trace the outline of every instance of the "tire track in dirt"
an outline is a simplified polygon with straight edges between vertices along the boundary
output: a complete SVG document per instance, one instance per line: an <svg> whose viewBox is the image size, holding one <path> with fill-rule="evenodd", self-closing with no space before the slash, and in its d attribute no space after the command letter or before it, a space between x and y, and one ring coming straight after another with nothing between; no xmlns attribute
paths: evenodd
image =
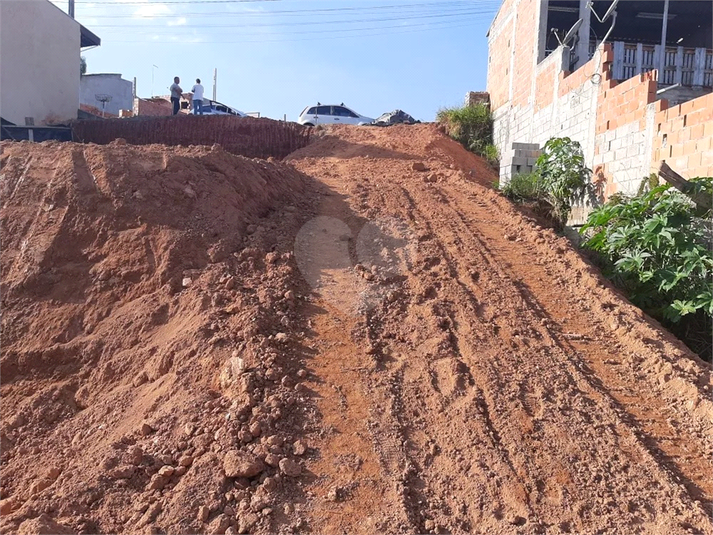
<svg viewBox="0 0 713 535"><path fill-rule="evenodd" d="M582 306L587 291L571 292L572 278L563 278L559 270L570 267L570 256L557 263L537 255L551 246L535 232L526 233L528 223L485 188L465 179L441 153L451 151L456 167L470 165L474 158L445 140L427 144L426 152L421 152L419 136L340 129L341 142L331 144L327 158L295 158L293 164L345 195L344 199L361 218L393 217L407 222L416 236L417 252L393 299L385 300L366 316L366 349L374 363L360 371L363 384L392 384L392 408L373 416L384 419L403 436L407 472L401 480L409 497L404 506L418 532L509 532L515 531L584 532L611 531L664 532L711 532L710 518L700 501L709 493L701 482L710 441L704 438L705 424L669 425L671 447L664 452L657 444L668 439L651 424L642 424L638 418L651 417L670 400L641 408L651 397L646 375L619 377L604 362L613 354L634 352L633 344L599 332L607 327L587 315L591 308ZM430 177L412 172L406 154L429 159ZM686 449L689 440L694 467L681 467L686 457L665 456ZM632 316L613 296L612 304L622 324ZM678 400L666 412L679 420L686 411ZM647 346L640 350L651 359L662 359L661 349ZM336 150L342 145L351 148L360 143L359 157ZM371 148L386 140L395 157L380 148L370 157ZM512 228L523 233L523 239L505 236ZM596 307L601 303L601 292L591 293ZM373 436L377 448L381 438L376 427ZM704 422L706 413L701 411L697 421ZM386 284L378 276L372 285ZM681 380L678 366L671 373ZM438 157L429 157L432 145Z"/></svg>
<svg viewBox="0 0 713 535"><path fill-rule="evenodd" d="M652 386L631 373L631 369L616 359L617 355L608 349L617 345L608 328L600 322L588 323L581 321L581 315L569 306L546 306L557 301L551 285L541 284L547 277L533 255L524 246L520 252L524 258L518 262L510 256L500 260L511 265L515 276L524 287L523 293L548 316L560 324L565 320L574 337L561 332L549 332L563 348L575 352L578 358L583 360L582 369L589 382L609 399L625 422L657 461L670 470L676 481L682 482L696 500L707 502L708 508L713 497L713 482L710 477L713 467L710 462L699 462L713 457L710 449L704 450L697 433L691 434L684 422L674 428L670 411L661 398L652 394ZM495 259L499 257L498 249L503 250L502 233L490 225L481 223L477 227L484 238L494 243L501 242L499 246L490 247L489 251ZM474 204L465 197L455 198L451 188L447 193L451 195L455 202L468 207L460 210L461 214L475 214ZM614 359L602 359L597 357L609 353ZM464 224L473 224L464 217ZM490 212L489 220L495 215ZM616 372L611 368L617 365ZM676 440L666 439L674 436Z"/></svg>

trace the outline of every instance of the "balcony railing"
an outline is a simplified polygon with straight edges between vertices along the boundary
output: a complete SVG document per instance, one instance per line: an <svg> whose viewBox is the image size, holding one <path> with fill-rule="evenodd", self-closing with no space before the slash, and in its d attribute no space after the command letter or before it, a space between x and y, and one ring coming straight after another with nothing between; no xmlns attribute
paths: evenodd
<svg viewBox="0 0 713 535"><path fill-rule="evenodd" d="M612 77L616 80L623 80L628 79L636 75L659 68L659 86L668 86L676 84L689 87L713 87L713 50L702 48L668 47L664 49L659 45L649 45L613 42L614 59ZM660 59L663 53L663 66L662 70Z"/></svg>
<svg viewBox="0 0 713 535"><path fill-rule="evenodd" d="M664 87L678 84L688 87L713 87L713 50L704 48L666 47L664 54L664 63L663 68L659 73L658 85ZM659 60L662 50L661 45L645 45L638 43L613 42L614 61L612 77L619 82L639 74L660 68ZM575 70L579 62L576 53L576 49L572 48L570 52L570 70ZM589 60L593 57L598 43L591 40L589 48Z"/></svg>

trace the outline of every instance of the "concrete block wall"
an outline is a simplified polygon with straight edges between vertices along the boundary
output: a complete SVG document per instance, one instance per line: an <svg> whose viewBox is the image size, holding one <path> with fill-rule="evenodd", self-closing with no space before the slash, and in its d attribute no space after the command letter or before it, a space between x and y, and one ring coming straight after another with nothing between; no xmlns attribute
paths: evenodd
<svg viewBox="0 0 713 535"><path fill-rule="evenodd" d="M605 197L617 192L631 195L636 193L643 179L651 173L653 123L656 111L666 104L662 101L656 101L656 70L633 77L619 84L611 81L602 86L596 120L595 156L592 168L598 181L603 182Z"/></svg>
<svg viewBox="0 0 713 535"><path fill-rule="evenodd" d="M667 100L657 100L657 71L648 72L619 83L612 78L613 52L609 45L600 48L589 62L572 73L562 69L570 49L560 48L528 71L525 60L517 57L529 51L513 51L510 45L501 45L509 28L522 43L517 30L521 19L530 21L536 10L531 3L513 0L508 4L511 9L525 8L525 16L518 11L507 18L502 12L497 16L502 19L489 36L491 46L505 46L505 50L491 50L491 60L498 57L503 63L509 53L510 67L520 65L516 78L489 79L488 87L496 91L497 98L492 98L494 125L494 142L501 155L500 179L504 184L516 173L532 170L521 151L541 148L551 137L568 137L581 143L587 165L593 169L595 180L601 182L605 197L617 192L631 194L636 192L641 182L660 160L667 160L674 169L688 177L713 175L713 94L708 94L669 109ZM503 101L505 90L503 84L509 84L509 98ZM534 43L530 43L530 58L536 52ZM529 88L529 97L523 98L524 88ZM525 150L523 144L533 145Z"/></svg>
<svg viewBox="0 0 713 535"><path fill-rule="evenodd" d="M675 170L686 178L713 176L713 94L709 94L667 109L661 109L656 112L653 123L652 148L652 166L664 160Z"/></svg>

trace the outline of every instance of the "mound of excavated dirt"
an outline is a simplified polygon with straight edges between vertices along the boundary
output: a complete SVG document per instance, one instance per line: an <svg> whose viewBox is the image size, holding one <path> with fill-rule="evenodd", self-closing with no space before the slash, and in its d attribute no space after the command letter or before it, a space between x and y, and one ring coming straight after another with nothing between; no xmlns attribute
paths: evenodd
<svg viewBox="0 0 713 535"><path fill-rule="evenodd" d="M266 453L292 459L294 438L279 431L299 393L280 383L291 360L280 357L295 325L294 262L283 243L308 180L286 165L237 157L215 148L180 149L152 146L5 143L2 147L2 408L2 532L15 532L22 521L46 514L78 532L139 532L153 525L169 532L214 532L237 521L228 508L243 505L249 513L241 516L243 530L269 526L270 516L263 514L288 476L269 460L247 476L226 480L222 466L224 452L235 449L264 457Z"/></svg>
<svg viewBox="0 0 713 535"><path fill-rule="evenodd" d="M602 533L711 533L713 414L710 368L626 300L562 238L536 224L489 187L496 177L485 163L429 125L380 128L342 127L313 130L311 143L282 162L251 160L204 147L2 143L0 191L2 331L0 428L2 532L37 533Z"/></svg>

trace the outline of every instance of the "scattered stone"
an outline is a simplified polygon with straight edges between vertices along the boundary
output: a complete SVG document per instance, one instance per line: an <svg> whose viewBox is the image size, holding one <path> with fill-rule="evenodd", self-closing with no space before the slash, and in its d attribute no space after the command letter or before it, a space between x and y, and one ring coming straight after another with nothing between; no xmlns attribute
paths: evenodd
<svg viewBox="0 0 713 535"><path fill-rule="evenodd" d="M180 477L184 475L187 471L187 467L183 466L178 466L180 467L177 467L174 473L175 476Z"/></svg>
<svg viewBox="0 0 713 535"><path fill-rule="evenodd" d="M283 506L283 511L285 515L288 515L294 513L294 508L293 504L289 503L285 503Z"/></svg>
<svg viewBox="0 0 713 535"><path fill-rule="evenodd" d="M121 466L112 470L109 475L115 479L130 479L134 474L136 470L136 466L128 465L126 466Z"/></svg>
<svg viewBox="0 0 713 535"><path fill-rule="evenodd" d="M158 474L154 474L148 486L148 490L161 490L165 486L167 482L167 478Z"/></svg>
<svg viewBox="0 0 713 535"><path fill-rule="evenodd" d="M197 515L197 519L201 522L206 522L210 514L210 509L206 506L204 505L199 507Z"/></svg>
<svg viewBox="0 0 713 535"><path fill-rule="evenodd" d="M193 462L193 458L189 455L183 455L185 456L181 457L178 463L180 467L189 467L191 466Z"/></svg>
<svg viewBox="0 0 713 535"><path fill-rule="evenodd" d="M285 376L281 379L281 383L283 387L287 388L291 388L294 386L294 382L292 380L289 376Z"/></svg>
<svg viewBox="0 0 713 535"><path fill-rule="evenodd" d="M232 526L230 526L226 529L225 534L226 535L237 535L238 533L238 529Z"/></svg>
<svg viewBox="0 0 713 535"><path fill-rule="evenodd" d="M422 172L427 171L427 166L422 162L413 162L411 168L415 171Z"/></svg>
<svg viewBox="0 0 713 535"><path fill-rule="evenodd" d="M262 485L265 490L269 492L271 492L277 490L278 486L278 482L276 478L272 477L268 477L263 481Z"/></svg>
<svg viewBox="0 0 713 535"><path fill-rule="evenodd" d="M268 445L275 446L281 446L284 442L282 438L278 435L272 435L268 437L266 441Z"/></svg>
<svg viewBox="0 0 713 535"><path fill-rule="evenodd" d="M337 487L333 487L328 491L327 496L327 500L334 502L338 502L341 501L341 491L342 490Z"/></svg>
<svg viewBox="0 0 713 535"><path fill-rule="evenodd" d="M230 450L225 454L223 466L226 477L237 478L243 477L248 478L254 477L260 474L265 468L264 463L254 455L250 453L238 450Z"/></svg>
<svg viewBox="0 0 713 535"><path fill-rule="evenodd" d="M258 438L261 434L262 431L260 423L258 421L254 421L249 427L250 432L251 434L254 438Z"/></svg>
<svg viewBox="0 0 713 535"><path fill-rule="evenodd" d="M155 432L154 428L147 423L144 422L141 426L140 431L140 432L142 436L147 436Z"/></svg>
<svg viewBox="0 0 713 535"><path fill-rule="evenodd" d="M144 453L141 447L137 445L135 445L127 451L127 456L130 464L137 466L141 464L144 457Z"/></svg>
<svg viewBox="0 0 713 535"><path fill-rule="evenodd" d="M278 342L285 343L288 339L288 337L286 333L280 332L275 335L275 340Z"/></svg>
<svg viewBox="0 0 713 535"><path fill-rule="evenodd" d="M253 437L249 430L250 429L244 428L238 432L238 439L243 443L248 443L252 441Z"/></svg>
<svg viewBox="0 0 713 535"><path fill-rule="evenodd" d="M296 477L300 475L302 471L301 465L293 460L287 458L283 458L279 463L279 467L282 472L289 477Z"/></svg>
<svg viewBox="0 0 713 535"><path fill-rule="evenodd" d="M238 533L243 534L249 533L256 524L258 523L259 519L257 515L253 513L248 513L240 517L238 524Z"/></svg>
<svg viewBox="0 0 713 535"><path fill-rule="evenodd" d="M173 476L175 469L174 467L169 465L165 465L160 468L158 472L158 475L163 477L167 479Z"/></svg>
<svg viewBox="0 0 713 535"><path fill-rule="evenodd" d="M235 512L233 508L229 505L226 505L223 510L223 513L228 516L231 517L235 516Z"/></svg>
<svg viewBox="0 0 713 535"><path fill-rule="evenodd" d="M272 501L270 497L266 492L262 491L257 491L252 497L250 501L250 507L254 512L260 511L266 507L270 506Z"/></svg>
<svg viewBox="0 0 713 535"><path fill-rule="evenodd" d="M262 509L261 513L263 517L268 516L273 512L272 508L267 507L263 509Z"/></svg>
<svg viewBox="0 0 713 535"><path fill-rule="evenodd" d="M295 455L300 456L305 454L307 450L307 445L301 440L299 440L293 443L293 451Z"/></svg>
<svg viewBox="0 0 713 535"><path fill-rule="evenodd" d="M306 370L302 369L300 369L299 371L298 369L297 376L302 379L303 379L307 377L308 373Z"/></svg>
<svg viewBox="0 0 713 535"><path fill-rule="evenodd" d="M191 285L193 281L192 280L190 277L184 277L182 280L182 287L187 288Z"/></svg>
<svg viewBox="0 0 713 535"><path fill-rule="evenodd" d="M434 530L435 528L435 522L432 520L430 519L426 519L424 523L424 529L429 532Z"/></svg>
<svg viewBox="0 0 713 535"><path fill-rule="evenodd" d="M212 521L211 522L208 527L207 532L210 535L223 535L226 531L230 524L230 519L226 514L221 514Z"/></svg>
<svg viewBox="0 0 713 535"><path fill-rule="evenodd" d="M279 467L280 457L272 453L270 453L265 456L265 463L270 466L273 467Z"/></svg>
<svg viewBox="0 0 713 535"><path fill-rule="evenodd" d="M295 299L295 295L294 291L290 290L288 290L284 295L285 299L289 300L291 301Z"/></svg>

